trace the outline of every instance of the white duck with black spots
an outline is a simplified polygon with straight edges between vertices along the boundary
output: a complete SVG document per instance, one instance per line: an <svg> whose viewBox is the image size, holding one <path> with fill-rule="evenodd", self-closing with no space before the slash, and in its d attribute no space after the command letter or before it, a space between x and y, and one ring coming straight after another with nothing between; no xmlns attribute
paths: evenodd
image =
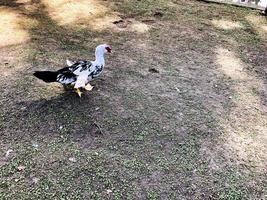
<svg viewBox="0 0 267 200"><path fill-rule="evenodd" d="M81 93L80 88L83 88L89 91L93 89L89 82L99 76L103 70L105 65L104 55L107 53L111 53L111 48L110 46L106 44L102 44L102 45L97 46L95 52L95 61L81 60L77 61L73 61L67 60L67 63L68 67L63 68L57 71L35 71L34 76L46 82L58 82L65 86L70 85L74 85L74 87L78 95L81 97L82 91Z"/></svg>

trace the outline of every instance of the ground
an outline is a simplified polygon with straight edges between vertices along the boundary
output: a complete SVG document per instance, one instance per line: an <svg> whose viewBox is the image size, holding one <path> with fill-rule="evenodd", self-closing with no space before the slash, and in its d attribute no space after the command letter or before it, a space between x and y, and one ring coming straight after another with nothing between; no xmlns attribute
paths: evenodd
<svg viewBox="0 0 267 200"><path fill-rule="evenodd" d="M137 1L123 0L104 1L92 0L1 0L0 5L0 67L1 71L0 84L0 148L0 199L180 199L265 199L267 194L266 182L267 178L266 164L267 156L267 89L266 85L267 61L267 27L266 18L257 11L248 9L216 4L208 4L200 1L172 0L141 0ZM55 70L65 66L65 59L94 59L94 48L101 43L109 43L113 48L114 54L106 56L106 67L100 78L92 83L94 89L79 98L73 92L66 92L58 83L46 84L31 75L36 70Z"/></svg>

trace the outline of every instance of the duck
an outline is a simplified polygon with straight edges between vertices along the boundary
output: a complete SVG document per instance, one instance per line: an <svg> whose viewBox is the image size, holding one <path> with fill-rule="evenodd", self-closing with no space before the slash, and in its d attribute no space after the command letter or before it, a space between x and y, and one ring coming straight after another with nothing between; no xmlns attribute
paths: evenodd
<svg viewBox="0 0 267 200"><path fill-rule="evenodd" d="M104 58L106 53L111 53L112 51L111 46L107 44L101 44L96 47L95 52L95 60L93 61L85 60L81 60L71 61L67 59L66 62L67 67L65 67L56 71L36 71L32 74L36 77L47 83L57 82L61 84L65 87L73 86L74 90L80 98L82 94L82 89L89 91L93 90L93 86L91 86L90 82L98 77L102 72L105 66L105 60Z"/></svg>

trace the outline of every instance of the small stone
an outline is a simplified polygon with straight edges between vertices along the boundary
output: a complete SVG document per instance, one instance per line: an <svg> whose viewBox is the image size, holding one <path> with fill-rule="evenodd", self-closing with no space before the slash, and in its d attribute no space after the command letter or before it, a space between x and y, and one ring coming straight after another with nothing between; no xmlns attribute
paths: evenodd
<svg viewBox="0 0 267 200"><path fill-rule="evenodd" d="M9 157L10 153L14 151L11 149L7 150L7 151L5 155L5 157Z"/></svg>
<svg viewBox="0 0 267 200"><path fill-rule="evenodd" d="M21 110L26 110L27 107L23 106L22 108L21 106Z"/></svg>
<svg viewBox="0 0 267 200"><path fill-rule="evenodd" d="M69 160L70 161L75 163L76 162L77 162L76 158L72 157L70 157Z"/></svg>
<svg viewBox="0 0 267 200"><path fill-rule="evenodd" d="M97 111L101 108L98 107L96 107L95 110Z"/></svg>
<svg viewBox="0 0 267 200"><path fill-rule="evenodd" d="M232 96L229 96L229 99L232 99Z"/></svg>
<svg viewBox="0 0 267 200"><path fill-rule="evenodd" d="M23 171L26 167L22 165L20 165L16 168L20 171Z"/></svg>
<svg viewBox="0 0 267 200"><path fill-rule="evenodd" d="M181 92L179 88L175 87L175 89L179 94Z"/></svg>
<svg viewBox="0 0 267 200"><path fill-rule="evenodd" d="M39 178L33 177L32 180L33 183L36 184L39 182Z"/></svg>
<svg viewBox="0 0 267 200"><path fill-rule="evenodd" d="M106 192L108 195L112 193L113 191L109 189L107 189Z"/></svg>
<svg viewBox="0 0 267 200"><path fill-rule="evenodd" d="M188 64L194 65L195 63L196 62L192 60L187 62L190 63ZM196 69L192 67L191 67L191 69Z"/></svg>
<svg viewBox="0 0 267 200"><path fill-rule="evenodd" d="M14 179L15 182L18 182L20 180L18 179Z"/></svg>
<svg viewBox="0 0 267 200"><path fill-rule="evenodd" d="M63 126L60 126L59 129L62 130L63 128Z"/></svg>

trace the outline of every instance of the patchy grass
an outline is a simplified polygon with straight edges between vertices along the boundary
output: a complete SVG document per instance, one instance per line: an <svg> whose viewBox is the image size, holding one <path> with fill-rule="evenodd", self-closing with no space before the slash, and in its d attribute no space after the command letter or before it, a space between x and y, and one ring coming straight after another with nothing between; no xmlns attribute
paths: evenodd
<svg viewBox="0 0 267 200"><path fill-rule="evenodd" d="M0 40L0 67L2 71L0 93L0 130L0 199L260 199L266 196L266 83L266 35L264 31L264 18L254 11L228 6L202 3L198 1L156 0L124 1L55 1L56 8L50 1L26 1L4 1L1 5L0 19L8 16L12 18L12 24L7 23L8 28L0 33L6 35L6 30L13 30L17 34L5 36L13 39L8 41ZM92 83L96 87L80 99L70 92L66 92L56 83L46 84L36 79L31 75L33 71L43 69L54 70L64 66L65 59L93 59L93 52L96 45L104 42L111 43L115 53L106 58L107 67L101 77ZM86 13L80 20L76 8ZM149 68L154 68L160 73L150 73ZM59 12L69 7L70 13ZM17 37L20 33L28 39ZM114 24L113 20L123 20Z"/></svg>
<svg viewBox="0 0 267 200"><path fill-rule="evenodd" d="M130 16L133 17L152 17L163 17L165 18L170 17L174 10L173 4L171 1L157 0L144 0L136 1L124 0L118 3L115 3L115 9L118 8L118 10L128 17Z"/></svg>

